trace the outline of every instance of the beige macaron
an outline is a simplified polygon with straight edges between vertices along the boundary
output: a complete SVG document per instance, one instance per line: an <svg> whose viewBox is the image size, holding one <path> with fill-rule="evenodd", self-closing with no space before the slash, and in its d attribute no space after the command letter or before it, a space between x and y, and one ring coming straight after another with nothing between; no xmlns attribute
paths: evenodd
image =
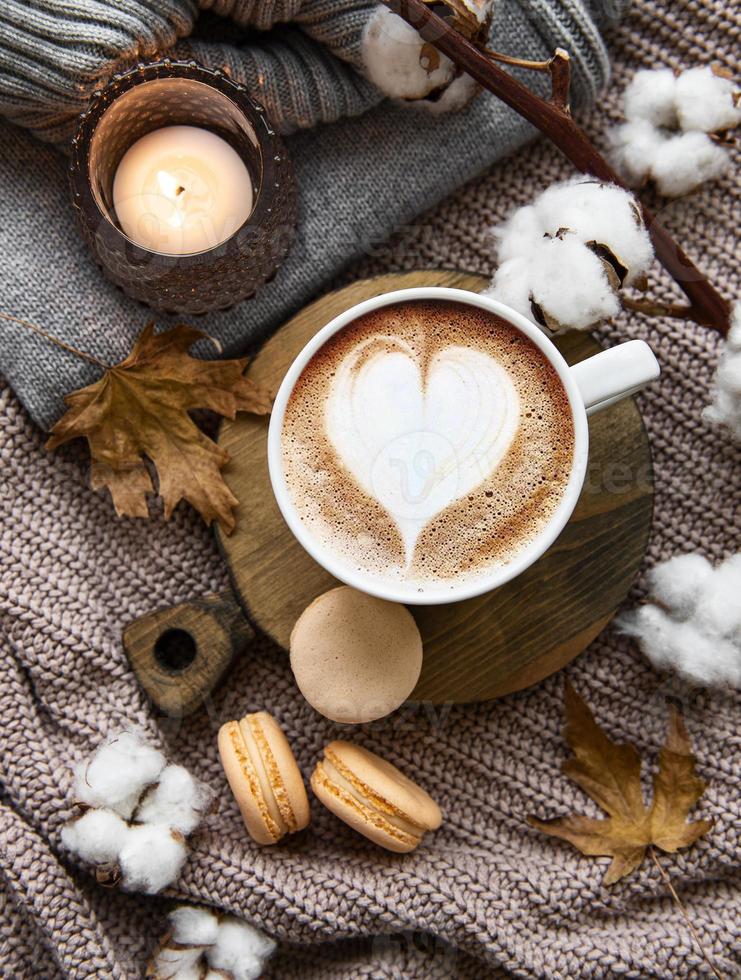
<svg viewBox="0 0 741 980"><path fill-rule="evenodd" d="M324 757L317 765L311 777L311 786L318 799L332 812L355 830L386 849L398 852L409 852L417 847L426 831L438 829L442 821L441 811L436 803L424 790L401 773L397 768L374 753L345 741L334 741L324 748Z"/></svg>
<svg viewBox="0 0 741 980"><path fill-rule="evenodd" d="M229 784L240 809L247 829L253 839L259 844L274 844L287 834L299 831L308 826L310 814L308 799L303 780L288 742L281 728L270 714L265 711L247 715L239 721L226 722L219 730L218 743L221 760Z"/></svg>
<svg viewBox="0 0 741 980"><path fill-rule="evenodd" d="M363 723L386 716L400 706L410 695L419 677L422 661L422 640L414 618L403 605L376 598L343 585L322 594L309 605L296 622L290 638L290 660L297 684L306 700L325 717L343 723Z"/></svg>

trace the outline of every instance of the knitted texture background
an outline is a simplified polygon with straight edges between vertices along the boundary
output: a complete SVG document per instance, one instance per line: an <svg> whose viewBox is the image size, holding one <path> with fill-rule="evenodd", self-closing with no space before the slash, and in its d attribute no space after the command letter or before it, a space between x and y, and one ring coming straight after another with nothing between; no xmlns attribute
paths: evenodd
<svg viewBox="0 0 741 980"><path fill-rule="evenodd" d="M712 958L725 977L738 976L741 953L741 805L738 794L739 698L728 692L693 691L655 672L632 646L609 628L572 666L532 689L488 704L444 708L418 707L353 732L352 737L396 762L438 798L447 818L415 854L396 857L371 846L315 804L309 830L275 849L259 849L249 841L218 766L215 737L220 721L262 707L283 723L307 777L326 741L348 732L314 715L295 689L285 655L265 642L247 653L202 712L181 723L158 723L129 672L119 639L121 624L154 608L226 586L226 573L210 535L191 511L181 506L171 523L115 520L108 499L87 489L85 454L73 448L50 455L42 452L43 437L7 386L0 396L0 643L0 740L3 786L0 804L0 877L3 899L0 974L16 978L123 978L137 980L173 899L206 902L248 918L277 937L282 945L268 977L308 980L406 977L424 980L499 978L698 978L710 975L652 864L608 890L600 884L606 861L586 858L528 828L524 816L598 811L558 771L565 752L561 736L563 675L569 676L613 737L632 741L653 763L665 730L667 693L681 699L703 776L711 783L698 812L717 821L708 838L664 861ZM106 891L60 847L59 831L69 811L70 762L87 754L105 733L134 722L219 792L219 807L194 844L181 881L168 896L154 899ZM720 339L704 329L673 321L650 321L626 314L599 332L604 343L640 336L650 341L663 365L662 379L640 399L654 449L657 485L655 524L645 566L695 548L716 561L741 546L741 455L725 434L701 421ZM375 250L341 280L396 268L454 266L490 273L493 263L486 228L551 182L572 172L552 147L541 141L508 158ZM618 96L636 67L719 61L731 66L740 33L739 14L721 0L696 0L680 6L665 0L637 0L624 24L610 35L616 77L608 98L586 119L596 139L618 112ZM661 209L664 219L728 297L739 296L733 180L728 179ZM92 293L84 297L89 325L106 323ZM5 250L2 259L5 278L22 273L21 261ZM670 283L657 271L651 293L668 298Z"/></svg>

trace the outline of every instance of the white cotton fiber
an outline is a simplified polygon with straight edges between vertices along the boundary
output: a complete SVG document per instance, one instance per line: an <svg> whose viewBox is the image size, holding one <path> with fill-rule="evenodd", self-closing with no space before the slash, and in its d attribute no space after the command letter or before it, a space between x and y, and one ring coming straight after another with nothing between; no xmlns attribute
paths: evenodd
<svg viewBox="0 0 741 980"><path fill-rule="evenodd" d="M620 308L620 304L610 284L601 260L577 238L567 234L563 238L543 239L533 248L530 273L531 293L535 302L559 324L578 329L585 329L599 320L616 315Z"/></svg>
<svg viewBox="0 0 741 980"><path fill-rule="evenodd" d="M671 558L655 567L649 574L648 578L651 594L660 603L673 609L675 613L683 618L689 617L694 611L705 584L713 574L713 566L703 555L690 553Z"/></svg>
<svg viewBox="0 0 741 980"><path fill-rule="evenodd" d="M702 131L708 133L721 131L734 128L741 123L741 106L735 103L738 89L733 81L717 74L708 66L691 69L682 73L677 80L675 93L676 111L680 127L683 131Z"/></svg>
<svg viewBox="0 0 741 980"><path fill-rule="evenodd" d="M159 776L159 782L148 791L135 815L137 822L165 824L186 834L191 833L199 823L212 798L212 794L209 788L194 778L184 767L177 765L168 765Z"/></svg>
<svg viewBox="0 0 741 980"><path fill-rule="evenodd" d="M84 860L93 864L104 864L116 862L129 834L129 825L118 814L106 809L90 809L80 817L70 821L62 828L61 837L65 846Z"/></svg>
<svg viewBox="0 0 741 980"><path fill-rule="evenodd" d="M660 669L671 669L695 683L710 686L725 684L741 688L741 554L735 554L714 568L700 555L685 555L671 559L654 569L649 580L653 598L662 604L648 603L619 618L617 624L623 632L635 638L644 654Z"/></svg>
<svg viewBox="0 0 741 980"><path fill-rule="evenodd" d="M671 69L639 70L626 89L624 96L624 113L627 120L645 120L657 127L673 127L676 123L676 76Z"/></svg>
<svg viewBox="0 0 741 980"><path fill-rule="evenodd" d="M204 947L216 942L219 926L218 917L208 909L186 906L180 906L171 911L168 917L171 927L173 940L177 943L183 945Z"/></svg>
<svg viewBox="0 0 741 980"><path fill-rule="evenodd" d="M635 279L645 275L653 258L653 249L649 236L644 227L633 195L616 185L597 182L591 179L579 178L563 184L554 185L542 194L537 205L544 231L566 226L581 242L595 242L607 245L628 269L626 283L631 284Z"/></svg>
<svg viewBox="0 0 741 980"><path fill-rule="evenodd" d="M714 379L714 402L704 410L703 416L708 420L726 426L737 440L741 440L741 302L737 302L734 306L731 317L731 326L722 352Z"/></svg>
<svg viewBox="0 0 741 980"><path fill-rule="evenodd" d="M236 980L257 980L261 975L265 963L275 950L276 943L267 936L244 921L234 918L228 918L221 921L215 946L209 948L207 952L209 967L230 971Z"/></svg>
<svg viewBox="0 0 741 980"><path fill-rule="evenodd" d="M528 259L522 258L513 258L502 263L498 268L489 287L485 290L485 294L513 309L533 321L533 314L530 302L530 263Z"/></svg>
<svg viewBox="0 0 741 980"><path fill-rule="evenodd" d="M124 731L105 740L89 760L78 765L75 770L74 792L76 800L92 806L110 808L125 818L129 818L143 790L157 779L166 762L164 755L148 743L136 732Z"/></svg>
<svg viewBox="0 0 741 980"><path fill-rule="evenodd" d="M689 193L705 182L716 179L726 172L731 162L727 149L706 135L733 128L741 122L741 107L736 102L737 92L734 83L716 74L708 66L687 70L677 77L668 69L639 71L625 91L624 109L627 122L608 132L611 161L624 180L632 186L638 186L652 178L661 194L674 198Z"/></svg>
<svg viewBox="0 0 741 980"><path fill-rule="evenodd" d="M617 126L608 133L610 148L609 156L615 168L631 187L640 187L650 176L652 162L666 138L661 131L657 129L646 119L636 119Z"/></svg>
<svg viewBox="0 0 741 980"><path fill-rule="evenodd" d="M623 188L580 177L548 188L532 204L519 209L491 232L498 243L499 268L493 278L488 294L532 319L531 298L541 308L547 319L565 327L585 329L601 319L615 315L621 307L616 294L617 283L609 277L603 261L594 249L605 248L623 266L625 283L630 284L645 276L653 257L653 248L633 196Z"/></svg>
<svg viewBox="0 0 741 980"><path fill-rule="evenodd" d="M400 17L384 6L378 5L366 23L362 40L362 55L368 78L383 92L390 97L408 100L422 99L435 89L447 84L453 77L455 69L451 61L440 53L438 66L425 65L421 54L424 43L416 30Z"/></svg>
<svg viewBox="0 0 741 980"><path fill-rule="evenodd" d="M716 377L718 383L726 390L730 393L737 396L741 396L741 352L736 352L735 355L727 356L719 366Z"/></svg>
<svg viewBox="0 0 741 980"><path fill-rule="evenodd" d="M503 224L492 229L492 234L498 243L498 257L501 264L512 259L526 258L534 242L541 239L545 231L539 212L534 205L526 205L515 210Z"/></svg>
<svg viewBox="0 0 741 980"><path fill-rule="evenodd" d="M667 196L676 197L689 193L704 183L722 176L730 166L730 157L724 148L711 140L707 134L699 132L688 132L676 135L664 141L657 150L651 162L651 173L659 192Z"/></svg>
<svg viewBox="0 0 741 980"><path fill-rule="evenodd" d="M700 597L695 615L695 621L708 632L737 639L741 646L741 553L727 559L716 568L711 578L707 581Z"/></svg>
<svg viewBox="0 0 741 980"><path fill-rule="evenodd" d="M119 858L123 886L127 890L153 894L160 891L177 880L184 864L187 853L183 837L164 825L133 825L130 830Z"/></svg>

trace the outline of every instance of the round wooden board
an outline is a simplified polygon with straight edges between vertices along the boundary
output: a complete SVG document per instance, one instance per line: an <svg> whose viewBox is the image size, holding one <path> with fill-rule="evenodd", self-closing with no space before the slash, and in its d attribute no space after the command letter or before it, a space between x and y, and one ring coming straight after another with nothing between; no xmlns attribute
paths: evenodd
<svg viewBox="0 0 741 980"><path fill-rule="evenodd" d="M628 591L645 552L652 517L653 485L650 448L639 411L631 398L590 418L591 451L587 481L571 521L552 548L523 575L492 593L459 603L411 608L425 641L422 676L410 700L440 703L490 699L529 686L559 669L580 653L608 622ZM280 515L270 487L266 455L267 419L244 415L222 425L219 441L231 456L224 478L239 500L237 527L232 536L216 535L229 567L235 592L251 622L287 649L291 630L302 610L318 595L337 584L296 542ZM421 285L443 285L478 291L487 283L481 276L449 271L422 271L364 280L321 298L291 319L265 345L248 370L251 377L275 391L297 353L317 330L338 314L361 300L396 289ZM558 340L559 349L572 364L601 349L589 335L573 332Z"/></svg>

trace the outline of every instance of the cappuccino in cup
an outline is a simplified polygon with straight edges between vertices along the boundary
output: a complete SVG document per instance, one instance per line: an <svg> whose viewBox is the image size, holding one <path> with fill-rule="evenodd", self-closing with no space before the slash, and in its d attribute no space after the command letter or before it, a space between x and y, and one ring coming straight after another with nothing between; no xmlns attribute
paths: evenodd
<svg viewBox="0 0 741 980"><path fill-rule="evenodd" d="M375 583L403 583L404 591L422 596L458 589L461 584L485 578L523 553L552 521L569 484L575 453L574 420L565 387L550 359L524 332L494 312L467 303L424 298L383 305L358 317L328 338L303 367L286 402L280 433L282 476L296 516L321 551L332 556L334 564Z"/></svg>

